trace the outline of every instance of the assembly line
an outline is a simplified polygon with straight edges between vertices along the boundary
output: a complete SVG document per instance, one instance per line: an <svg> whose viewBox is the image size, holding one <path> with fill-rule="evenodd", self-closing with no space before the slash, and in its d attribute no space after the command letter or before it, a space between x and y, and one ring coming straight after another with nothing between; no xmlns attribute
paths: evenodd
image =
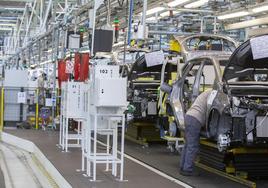
<svg viewBox="0 0 268 188"><path fill-rule="evenodd" d="M216 188L235 187L268 187L268 164L268 32L267 25L268 1L264 0L237 1L217 0L87 0L0 0L0 188L49 187L72 188L91 188L181 187Z"/></svg>

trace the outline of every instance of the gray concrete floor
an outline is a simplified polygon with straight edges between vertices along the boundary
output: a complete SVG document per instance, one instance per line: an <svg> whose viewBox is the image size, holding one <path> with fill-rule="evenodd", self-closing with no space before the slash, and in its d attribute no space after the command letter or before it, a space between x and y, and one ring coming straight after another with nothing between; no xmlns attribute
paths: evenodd
<svg viewBox="0 0 268 188"><path fill-rule="evenodd" d="M225 178L206 171L202 169L196 168L200 173L200 177L186 177L179 174L179 165L180 155L172 153L168 150L166 145L160 144L152 144L147 147L142 147L138 145L128 141L127 140L125 149L126 153L150 165L151 166L161 170L162 171L171 176L181 180L186 183L198 188L230 188L228 187L237 188L242 188L246 186L234 182ZM263 180L257 179L259 180L252 180L257 183L257 188L268 188L268 180L263 179Z"/></svg>
<svg viewBox="0 0 268 188"><path fill-rule="evenodd" d="M88 178L84 177L82 173L75 171L81 167L81 150L77 148L71 148L69 153L61 152L61 150L55 146L58 142L58 132L46 131L24 130L8 130L4 132L6 132L22 138L27 139L34 142L39 148L53 164L69 183L75 188L129 188L150 188L152 187L157 188L161 188L165 187L170 188L177 188L182 187L165 178L160 176L153 172L145 168L140 165L129 160L125 160L125 171L124 176L129 181L125 182L119 182L114 179L110 172L104 172L104 167L97 166L97 178L104 181L94 183L90 182Z"/></svg>
<svg viewBox="0 0 268 188"><path fill-rule="evenodd" d="M81 188L86 187L104 188L109 187L124 188L122 187L133 188L144 188L142 187L150 188L152 187L157 188L168 187L166 188L179 187L180 186L156 174L129 160L126 160L125 167L125 176L129 181L125 183L120 183L114 180L110 174L103 172L103 168L98 168L97 178L105 180L98 183L93 183L89 182L88 178L83 177L81 173L76 172L76 169L80 168L81 162L81 153L79 149L71 149L71 152L67 153L63 153L56 147L56 143L58 143L58 132L27 130L8 130L5 132L33 141L44 153L47 157L70 183L71 183L73 187L77 187ZM198 169L201 173L200 177L184 177L179 174L179 155L171 153L164 144L152 144L148 147L143 147L128 141L126 141L125 150L127 154L151 166L160 170L168 175L187 183L194 187L201 188L224 188L228 187L243 188L244 186L219 176L200 169ZM257 180L257 187L260 188L268 187L268 180Z"/></svg>
<svg viewBox="0 0 268 188"><path fill-rule="evenodd" d="M5 188L5 183L3 173L0 167L0 188Z"/></svg>
<svg viewBox="0 0 268 188"><path fill-rule="evenodd" d="M138 159L143 161L151 166L156 167L154 168L160 169L167 174L183 181L195 187L202 188L224 188L228 187L241 188L246 187L244 186L214 174L208 172L201 169L196 169L200 172L200 176L196 177L186 177L179 174L179 164L180 156L176 153L172 153L168 150L166 145L160 144L152 144L148 147L142 147L137 145L127 141L126 153Z"/></svg>

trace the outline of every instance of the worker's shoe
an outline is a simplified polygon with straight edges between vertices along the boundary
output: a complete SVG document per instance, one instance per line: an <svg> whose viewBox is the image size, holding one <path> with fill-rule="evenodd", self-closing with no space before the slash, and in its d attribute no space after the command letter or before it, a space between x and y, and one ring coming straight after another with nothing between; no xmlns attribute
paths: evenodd
<svg viewBox="0 0 268 188"><path fill-rule="evenodd" d="M195 171L188 171L180 170L180 174L184 176L199 176L200 175L199 172Z"/></svg>

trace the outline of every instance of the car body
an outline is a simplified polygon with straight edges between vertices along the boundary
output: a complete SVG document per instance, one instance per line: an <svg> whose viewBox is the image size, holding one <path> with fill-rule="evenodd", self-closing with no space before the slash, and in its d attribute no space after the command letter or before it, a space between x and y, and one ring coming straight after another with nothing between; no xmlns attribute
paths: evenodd
<svg viewBox="0 0 268 188"><path fill-rule="evenodd" d="M254 60L252 56L252 51L249 39L237 48L230 58L218 55L212 56L204 56L196 57L188 61L180 79L179 79L172 85L172 89L169 94L168 103L179 127L182 129L184 128L184 117L191 104L200 93L201 81L201 77L207 76L202 72L206 65L205 61L213 64L215 76L214 77L214 82L211 86L212 92L207 101L206 124L202 130L203 136L217 142L219 151L225 151L227 148L241 146L257 146L265 145L268 140L268 121L267 117L268 111L268 58L258 60ZM191 92L187 94L186 87L187 79L192 72L196 72L191 88ZM224 73L222 70L220 61L224 61ZM211 76L212 70L207 73ZM197 70L193 71L195 65Z"/></svg>
<svg viewBox="0 0 268 188"><path fill-rule="evenodd" d="M190 106L190 105L200 93L200 89L206 89L210 88L211 89L214 87L218 87L218 85L213 82L220 83L222 76L222 70L224 66L227 62L230 56L225 54L219 54L212 56L208 55L204 55L188 60L186 64L183 68L182 74L180 78L175 81L172 85L167 101L168 106L170 107L170 111L174 116L178 125L182 129L184 129L184 117L186 112ZM203 84L203 87L200 83L202 77L210 77L210 79L205 81L207 82ZM202 72L205 71L205 74Z"/></svg>
<svg viewBox="0 0 268 188"><path fill-rule="evenodd" d="M162 65L157 65L148 67L145 59L145 55L140 56L133 64L128 74L128 80L129 84L128 91L128 100L135 108L134 119L139 120L144 120L152 122L156 122L158 115L158 111L157 102L158 104L159 91L161 76ZM177 66L169 64L165 72L166 78L164 79L170 79L172 72L177 72Z"/></svg>
<svg viewBox="0 0 268 188"><path fill-rule="evenodd" d="M181 54L185 62L195 57L199 57L203 55L208 55L213 56L218 54L216 53L221 53L221 54L225 53L227 55L231 55L234 50L238 47L238 43L233 39L229 37L217 34L196 34L192 35L186 35L174 36L176 40L180 43L181 47Z"/></svg>

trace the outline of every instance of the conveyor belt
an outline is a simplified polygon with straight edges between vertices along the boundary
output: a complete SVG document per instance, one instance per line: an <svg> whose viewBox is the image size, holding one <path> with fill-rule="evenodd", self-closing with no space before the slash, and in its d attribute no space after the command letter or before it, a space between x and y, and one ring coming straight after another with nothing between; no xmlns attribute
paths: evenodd
<svg viewBox="0 0 268 188"><path fill-rule="evenodd" d="M217 150L216 148L212 148L208 146L201 144L200 149L199 158L200 162L214 168L218 170L220 170L224 171L226 167L225 163L224 162L225 155L216 151Z"/></svg>
<svg viewBox="0 0 268 188"><path fill-rule="evenodd" d="M224 153L220 153L216 147L216 145L206 140L202 140L200 146L200 150L199 159L200 163L204 164L213 168L226 172L228 167L235 169L235 173L240 173L238 172L246 173L248 178L258 177L259 178L264 177L268 177L268 154L266 148L238 148L232 149Z"/></svg>
<svg viewBox="0 0 268 188"><path fill-rule="evenodd" d="M247 172L249 177L268 177L268 154L262 153L264 154L241 154L235 155L234 160L234 166L237 172L238 171L245 171Z"/></svg>

